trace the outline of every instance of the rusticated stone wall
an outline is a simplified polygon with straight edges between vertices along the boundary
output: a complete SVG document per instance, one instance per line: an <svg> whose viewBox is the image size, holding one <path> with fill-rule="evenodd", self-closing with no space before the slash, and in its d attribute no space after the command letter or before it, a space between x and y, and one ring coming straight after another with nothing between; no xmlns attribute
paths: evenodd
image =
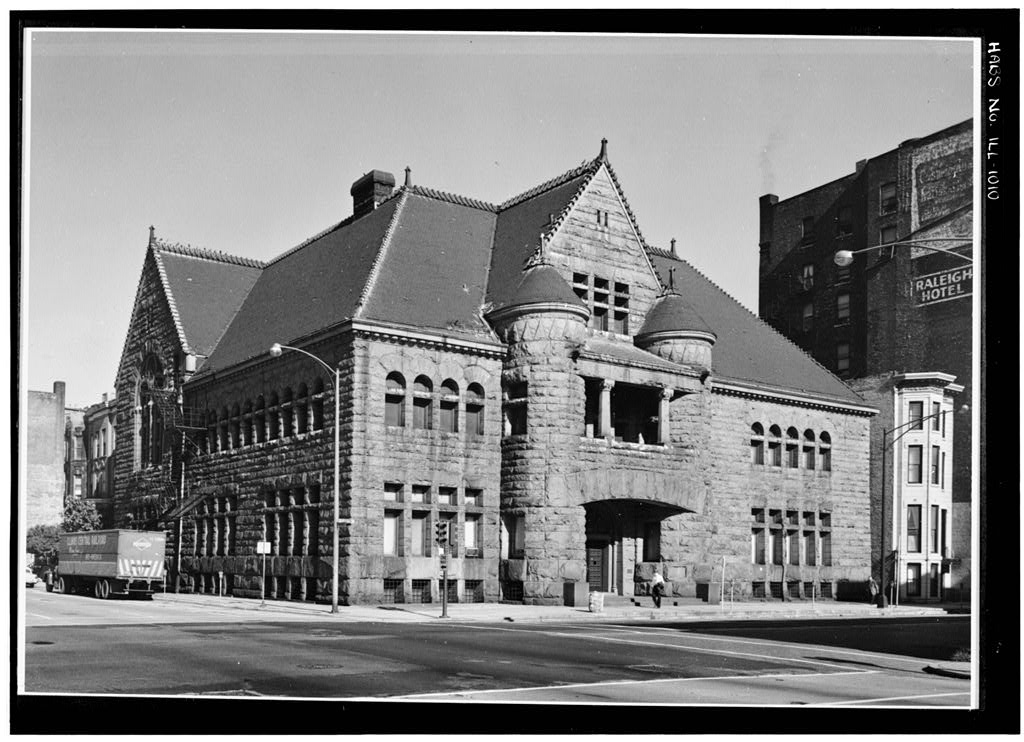
<svg viewBox="0 0 1024 742"><path fill-rule="evenodd" d="M748 595L752 582L813 581L832 582L842 596L842 582L864 583L870 576L871 544L869 485L869 417L716 393L711 404L710 477L713 482L707 505L710 527L706 562L695 567L701 575L720 577L723 556L726 564L726 580L736 579L739 594ZM755 508L802 513L830 513L832 541L832 565L811 567L803 565L753 565L750 531L754 525L751 512ZM767 433L773 423L782 428L784 445L786 429L794 426L802 437L805 430L813 430L817 440L824 431L831 437L831 471L813 470L787 467L784 449L782 467L753 463L751 453L751 425L759 421Z"/></svg>
<svg viewBox="0 0 1024 742"><path fill-rule="evenodd" d="M501 419L501 351L479 354L381 336L358 337L352 350L351 369L352 447L349 514L352 520L347 567L349 599L355 602L381 602L385 580L400 582L402 595L410 595L413 580L430 580L430 594L433 601L439 601L438 585L441 575L439 552L433 536L438 518L450 519L453 529L447 579L455 582L460 601L481 598L465 594L466 581L480 581L484 600L497 601L498 522ZM399 372L405 380L405 427L390 427L385 424L385 384L388 373ZM414 428L414 383L422 375L433 385L431 429ZM444 432L440 425L440 391L445 380L452 380L458 387L458 433ZM474 382L484 389L484 434L477 435L466 425L466 391ZM395 554L384 555L384 518L386 510L400 514L399 544ZM479 555L467 555L464 544L466 515L480 518ZM425 516L424 554L413 554L413 515ZM402 485L398 500L385 500L385 484ZM466 489L480 490L480 505L465 504ZM426 502L412 502L413 487L426 488ZM454 502L439 503L441 490L453 491Z"/></svg>

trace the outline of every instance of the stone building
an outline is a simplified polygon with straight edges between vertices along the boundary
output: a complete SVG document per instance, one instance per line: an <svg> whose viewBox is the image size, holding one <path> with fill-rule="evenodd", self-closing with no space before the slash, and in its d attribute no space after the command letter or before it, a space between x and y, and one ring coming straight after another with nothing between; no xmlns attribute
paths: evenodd
<svg viewBox="0 0 1024 742"><path fill-rule="evenodd" d="M67 407L65 411L64 440L64 487L63 500L65 504L71 497L78 498L83 497L87 470L87 460L84 436L85 427L84 422L84 409Z"/></svg>
<svg viewBox="0 0 1024 742"><path fill-rule="evenodd" d="M115 403L104 393L101 401L85 409L82 416L83 428L82 438L85 450L84 483L83 496L95 506L101 517L103 527L109 527L113 522L114 482L113 469L114 459L112 454L116 444L115 425Z"/></svg>
<svg viewBox="0 0 1024 742"><path fill-rule="evenodd" d="M26 452L25 483L23 505L27 529L37 525L58 525L62 522L65 485L65 381L55 381L52 392L27 391L24 422L26 433Z"/></svg>
<svg viewBox="0 0 1024 742"><path fill-rule="evenodd" d="M830 597L847 589L861 599L870 568L868 469L870 404L671 251L647 246L602 144L598 157L498 205L422 187L375 169L352 184L353 214L266 264L150 238L117 380L116 514L119 522L168 528L171 570L181 588L259 597L261 584L257 542L268 541L267 597L324 601L331 595L334 526L340 540L338 586L342 603L437 601L441 590L435 523L449 523L449 596L459 601L579 602L592 590L629 596L646 593L653 570L660 567L675 595L716 599L724 581L736 597ZM338 406L340 522L333 522L335 402Z"/></svg>
<svg viewBox="0 0 1024 742"><path fill-rule="evenodd" d="M889 152L858 162L852 174L781 201L771 193L760 198L760 316L844 379L881 413L873 422L873 569L879 581L899 583L902 598L937 600L969 587L971 566L971 424L962 407L971 400L972 356L973 127L970 119L922 138L908 140ZM921 443L913 433L894 442L908 426L919 402L942 419L942 445ZM834 259L839 250L855 253L851 265L838 265ZM924 460L911 459L910 450L924 444ZM915 498L913 484L928 492L924 504ZM936 538L917 538L907 528L922 530ZM922 467L930 475L915 483ZM924 378L930 393L920 398ZM919 507L924 507L923 521L915 520Z"/></svg>

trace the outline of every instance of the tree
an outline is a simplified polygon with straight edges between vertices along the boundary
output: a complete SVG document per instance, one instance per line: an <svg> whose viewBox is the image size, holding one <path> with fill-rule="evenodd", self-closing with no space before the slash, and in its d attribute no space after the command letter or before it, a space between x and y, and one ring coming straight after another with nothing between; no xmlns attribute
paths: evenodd
<svg viewBox="0 0 1024 742"><path fill-rule="evenodd" d="M56 561L59 543L60 529L54 525L37 525L30 528L27 533L26 550L35 555L36 561L52 566Z"/></svg>
<svg viewBox="0 0 1024 742"><path fill-rule="evenodd" d="M99 529L101 522L101 517L92 503L78 497L69 499L64 509L64 518L61 529L62 532L90 531Z"/></svg>

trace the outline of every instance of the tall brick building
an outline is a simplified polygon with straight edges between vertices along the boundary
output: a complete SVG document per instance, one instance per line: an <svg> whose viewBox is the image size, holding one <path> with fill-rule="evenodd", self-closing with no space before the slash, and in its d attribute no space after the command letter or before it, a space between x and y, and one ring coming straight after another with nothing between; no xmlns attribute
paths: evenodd
<svg viewBox="0 0 1024 742"><path fill-rule="evenodd" d="M271 542L266 593L287 600L325 600L331 593L334 394L340 406L339 592L343 603L439 600L440 575L434 523L451 525L450 597L462 601L578 602L589 591L642 595L659 567L677 596L715 595L724 578L738 596L807 597L851 590L860 598L870 570L868 471L870 404L674 254L646 244L602 144L599 156L499 205L425 188L374 169L353 184L353 215L266 263L168 243L151 234L117 380L116 513L120 523L168 528L172 571L182 588L259 596L258 540ZM303 349L340 370L340 384L314 360L295 350L271 357L274 343Z"/></svg>
<svg viewBox="0 0 1024 742"><path fill-rule="evenodd" d="M971 472L971 417L961 409L971 398L972 366L971 265L973 141L971 119L921 138L908 140L889 152L857 163L854 173L783 201L768 193L760 198L760 316L848 382L882 413L872 421L873 562L875 574L889 584L898 572L902 598L937 600L970 584ZM835 264L837 251L860 252L848 267ZM966 258L937 252L931 248L955 251ZM931 439L932 424L939 435Z"/></svg>

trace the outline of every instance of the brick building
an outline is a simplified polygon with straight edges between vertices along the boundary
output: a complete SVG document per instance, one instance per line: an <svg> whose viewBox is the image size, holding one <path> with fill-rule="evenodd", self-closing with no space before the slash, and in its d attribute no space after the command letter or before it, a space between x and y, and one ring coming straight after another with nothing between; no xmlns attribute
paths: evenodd
<svg viewBox="0 0 1024 742"><path fill-rule="evenodd" d="M784 200L770 193L760 198L760 316L840 376L882 413L872 422L873 569L888 584L898 572L902 598L935 600L970 584L971 472L971 418L961 410L971 397L972 371L971 265L973 140L971 119L921 138L908 140L889 152L858 162L852 174ZM940 445L918 441L915 432L895 441L907 428L919 405L942 422ZM857 252L851 265L841 266L834 261L837 251ZM965 258L928 248L952 250ZM924 540L917 531L935 535ZM904 425L891 436L886 431Z"/></svg>
<svg viewBox="0 0 1024 742"><path fill-rule="evenodd" d="M52 393L28 390L24 421L26 433L26 455L24 508L26 529L38 525L58 525L62 522L64 495L66 486L65 465L65 381L55 381Z"/></svg>
<svg viewBox="0 0 1024 742"><path fill-rule="evenodd" d="M647 246L602 144L598 157L498 205L413 185L408 168L402 188L389 173L374 170L353 183L353 214L267 264L150 238L117 380L116 516L119 523L168 528L172 571L182 588L257 597L261 588L257 541L270 541L266 594L286 600L325 600L331 593L335 393L339 406L341 511L338 585L342 603L439 600L440 575L435 523L450 524L450 598L463 601L580 602L588 591L642 595L659 567L677 596L714 596L725 578L737 596L830 596L849 588L860 599L870 568L868 469L870 404L670 251ZM340 381L301 351L267 352L276 343L307 351L340 371Z"/></svg>
<svg viewBox="0 0 1024 742"><path fill-rule="evenodd" d="M95 506L102 519L103 527L109 527L113 522L114 482L113 469L114 459L112 454L116 444L115 423L116 404L104 393L101 401L85 409L82 416L83 429L82 438L85 450L84 481L83 493L85 498Z"/></svg>

